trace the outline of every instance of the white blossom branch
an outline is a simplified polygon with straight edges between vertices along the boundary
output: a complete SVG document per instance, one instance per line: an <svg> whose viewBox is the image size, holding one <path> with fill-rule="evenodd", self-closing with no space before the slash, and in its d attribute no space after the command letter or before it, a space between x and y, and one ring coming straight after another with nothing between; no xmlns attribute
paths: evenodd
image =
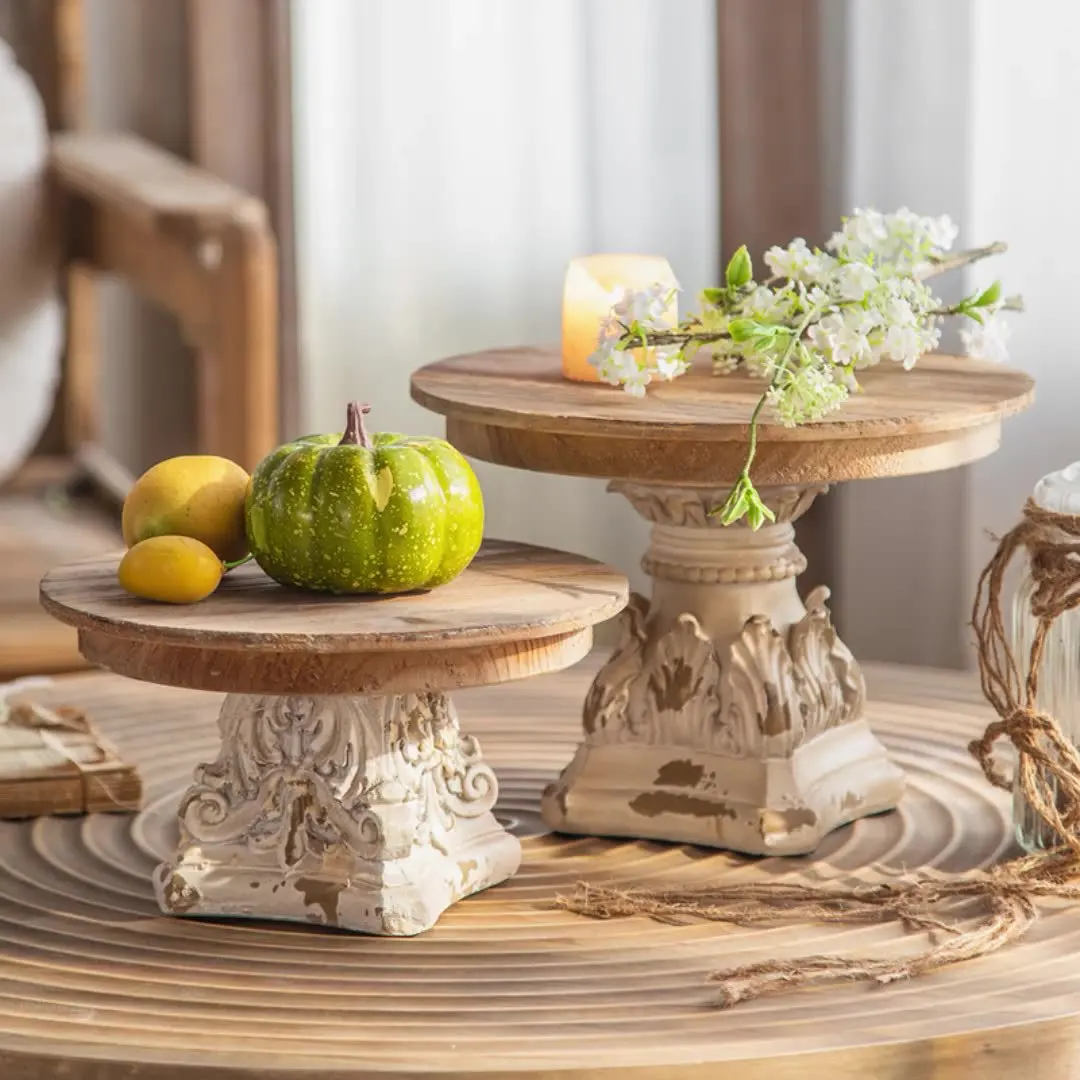
<svg viewBox="0 0 1080 1080"><path fill-rule="evenodd" d="M927 269L916 275L921 279L938 275L998 254L1004 254L1008 249L1007 244L999 241L982 247L961 251L951 255L942 257L932 261Z"/></svg>

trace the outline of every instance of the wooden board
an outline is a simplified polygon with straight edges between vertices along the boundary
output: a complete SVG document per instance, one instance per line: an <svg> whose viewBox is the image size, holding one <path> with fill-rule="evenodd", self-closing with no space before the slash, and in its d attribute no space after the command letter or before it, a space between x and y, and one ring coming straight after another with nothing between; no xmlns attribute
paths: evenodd
<svg viewBox="0 0 1080 1080"><path fill-rule="evenodd" d="M581 658L591 644L591 626L617 614L627 602L628 585L623 575L589 559L521 544L487 541L470 567L456 580L431 592L391 597L334 597L285 588L270 580L253 562L231 573L213 597L192 606L154 604L128 596L116 584L116 554L50 570L41 583L41 602L49 614L79 629L82 652L95 662L131 677L173 685L240 692L369 693L475 685L549 671Z"/></svg>
<svg viewBox="0 0 1080 1080"><path fill-rule="evenodd" d="M765 999L722 1013L709 1008L708 972L741 960L814 951L889 952L913 944L895 926L821 926L747 930L710 925L665 926L642 919L594 922L552 909L551 897L582 879L631 885L864 874L874 862L896 872L928 865L949 872L989 864L1011 848L1007 799L986 784L963 747L987 718L972 680L953 674L871 670L872 722L911 777L899 812L861 821L828 838L818 859L752 861L717 852L655 844L547 835L537 813L539 793L569 758L577 741L579 705L595 666L591 660L568 673L457 695L463 727L478 736L501 781L499 816L524 842L524 864L513 881L457 904L428 935L409 940L348 936L318 929L176 920L159 916L150 886L150 872L175 844L175 806L196 762L214 756L216 696L141 685L102 675L74 676L49 691L49 700L87 708L146 778L148 808L140 815L0 824L0 1074L7 1080L270 1080L431 1077L567 1080L891 1080L932 1076L937 1080L1072 1080L1080 1044L1080 912L1049 911L1028 938L1001 954L910 983L876 989L858 985Z"/></svg>
<svg viewBox="0 0 1080 1080"><path fill-rule="evenodd" d="M40 490L7 493L0 497L0 682L23 675L69 671L86 666L78 651L76 632L43 613L38 600L38 582L45 572L58 563L95 556L115 548L120 541L119 529L110 525L100 512L56 501Z"/></svg>
<svg viewBox="0 0 1080 1080"><path fill-rule="evenodd" d="M464 453L501 464L551 473L686 484L712 484L733 482L743 464L750 414L762 391L762 382L745 375L714 376L704 363L672 383L652 385L643 401L610 386L572 382L563 378L556 349L516 348L471 354L434 363L413 373L410 392L418 403L447 417L447 436ZM888 362L859 374L863 391L819 423L790 428L766 423L761 430L754 474L758 484L816 483L933 471L972 462L997 448L1002 418L1026 409L1033 401L1033 380L1025 374L1004 366L968 358L934 355L924 357L910 373Z"/></svg>

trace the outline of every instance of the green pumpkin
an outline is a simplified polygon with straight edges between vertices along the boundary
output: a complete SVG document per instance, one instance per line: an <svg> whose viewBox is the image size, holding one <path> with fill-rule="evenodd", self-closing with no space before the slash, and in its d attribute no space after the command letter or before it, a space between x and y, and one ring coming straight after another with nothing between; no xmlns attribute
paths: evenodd
<svg viewBox="0 0 1080 1080"><path fill-rule="evenodd" d="M246 528L252 555L268 576L283 584L338 594L393 594L433 588L453 580L469 565L481 543L484 519L482 492L475 475L464 457L445 440L385 433L368 436L362 419L368 408L354 403L348 406L348 422L344 435L313 435L279 447L259 464L252 475L246 501Z"/></svg>

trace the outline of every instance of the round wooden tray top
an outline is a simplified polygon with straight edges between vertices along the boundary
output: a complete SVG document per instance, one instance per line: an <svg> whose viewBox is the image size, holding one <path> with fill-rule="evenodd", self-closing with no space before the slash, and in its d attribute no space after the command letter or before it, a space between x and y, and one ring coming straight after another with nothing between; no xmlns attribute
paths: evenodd
<svg viewBox="0 0 1080 1080"><path fill-rule="evenodd" d="M750 414L762 391L762 381L745 375L714 376L704 362L676 381L651 385L643 401L611 386L573 382L561 377L559 353L553 349L520 348L487 351L437 362L414 372L410 387L415 401L447 418L447 438L465 454L500 464L550 473L666 483L710 485L734 482L744 461ZM758 485L812 483L929 472L968 463L992 453L999 444L1001 419L1027 408L1033 400L1033 379L1008 367L961 357L929 354L910 371L888 362L858 374L862 390L822 422L791 428L766 423L762 428L753 472Z"/></svg>
<svg viewBox="0 0 1080 1080"><path fill-rule="evenodd" d="M123 675L160 684L243 693L392 693L488 684L559 669L580 660L591 647L592 627L620 612L628 598L625 577L590 559L522 544L487 540L469 568L456 580L431 592L389 597L335 597L282 587L251 563L230 572L215 594L199 604L180 606L144 602L125 593L116 582L117 556L85 560L50 571L41 582L40 599L47 612L78 629L81 652L91 661Z"/></svg>
<svg viewBox="0 0 1080 1080"><path fill-rule="evenodd" d="M144 813L0 823L0 1076L7 1080L273 1080L414 1077L672 1080L890 1080L932 1076L937 1080L1067 1079L1074 1076L1080 1048L1080 913L1048 911L1027 938L994 956L892 987L843 986L763 999L726 1011L712 1010L708 972L736 963L809 952L890 953L920 944L894 925L806 926L754 930L712 925L667 926L641 918L597 922L552 909L551 898L583 879L627 886L864 874L872 863L898 873L922 866L953 872L988 864L1009 851L1012 841L1006 798L985 782L964 748L988 715L967 677L870 669L871 720L911 779L898 812L854 823L827 838L817 859L751 861L714 850L547 835L537 813L540 792L569 758L580 734L574 714L595 668L592 658L570 672L457 695L463 727L479 736L502 785L497 815L523 839L524 862L514 880L453 906L431 932L410 940L344 935L316 928L179 920L159 916L150 886L152 869L176 844L175 805L196 761L212 758L217 746L215 697L95 675L72 676L40 694L45 701L83 706L144 774L149 798Z"/></svg>

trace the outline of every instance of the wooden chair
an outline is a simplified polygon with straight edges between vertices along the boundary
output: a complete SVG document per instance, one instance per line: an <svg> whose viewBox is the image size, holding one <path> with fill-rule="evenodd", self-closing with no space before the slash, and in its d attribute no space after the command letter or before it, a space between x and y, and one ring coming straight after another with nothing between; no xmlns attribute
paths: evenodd
<svg viewBox="0 0 1080 1080"><path fill-rule="evenodd" d="M263 202L131 134L85 132L82 125L85 40L82 0L0 0L0 35L14 48L20 65L31 74L45 102L52 138L52 168L62 226L68 331L61 383L53 417L37 451L0 495L0 680L26 673L66 670L80 665L73 635L39 612L36 581L50 564L117 546L116 510L131 481L130 473L103 451L94 319L94 277L114 273L176 317L195 354L198 401L192 452L220 454L251 469L278 439L277 253Z"/></svg>

